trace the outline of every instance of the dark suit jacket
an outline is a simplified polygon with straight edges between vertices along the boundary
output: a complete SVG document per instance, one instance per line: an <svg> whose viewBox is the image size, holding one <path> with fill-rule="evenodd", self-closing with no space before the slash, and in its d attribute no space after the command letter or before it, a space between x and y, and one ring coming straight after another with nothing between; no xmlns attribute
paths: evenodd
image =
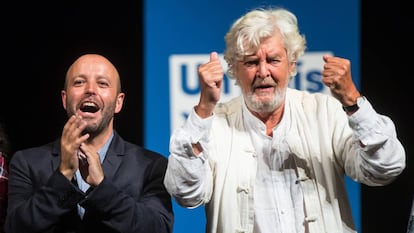
<svg viewBox="0 0 414 233"><path fill-rule="evenodd" d="M101 184L94 188L90 188L85 194L59 172L60 154L60 139L45 145L16 152L12 157L9 168L9 176L8 211L4 230L9 233L56 232L96 232L103 233L108 232L163 233L172 232L173 220L173 213L171 199L163 184L164 175L168 160L163 156L123 140L115 131L114 136L102 165L105 176ZM77 202L85 208L85 217L81 220L77 212Z"/></svg>

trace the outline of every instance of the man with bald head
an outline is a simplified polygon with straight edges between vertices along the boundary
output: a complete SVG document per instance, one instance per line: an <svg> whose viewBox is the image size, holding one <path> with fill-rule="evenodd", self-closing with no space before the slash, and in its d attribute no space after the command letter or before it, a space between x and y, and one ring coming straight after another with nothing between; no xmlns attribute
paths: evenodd
<svg viewBox="0 0 414 233"><path fill-rule="evenodd" d="M173 215L171 199L163 184L163 180L168 160L161 155L124 140L113 128L114 115L121 111L125 95L122 91L120 78L117 69L108 59L98 54L85 54L77 59L69 68L66 74L64 88L61 92L62 104L68 115L68 120L64 126L61 136L53 142L38 147L17 151L13 156L10 164L8 213L5 226L6 232L26 233L35 232L149 232L166 233L172 231Z"/></svg>

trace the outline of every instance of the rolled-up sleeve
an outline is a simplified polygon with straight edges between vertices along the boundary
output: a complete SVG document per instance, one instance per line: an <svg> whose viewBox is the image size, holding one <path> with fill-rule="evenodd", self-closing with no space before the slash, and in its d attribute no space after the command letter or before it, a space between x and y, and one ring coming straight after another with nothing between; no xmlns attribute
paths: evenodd
<svg viewBox="0 0 414 233"><path fill-rule="evenodd" d="M209 133L214 115L205 119L200 118L193 109L183 126L175 130L172 135L170 141L170 152L168 165L164 181L164 183L168 191L180 205L190 208L198 207L208 201L211 194L212 178L212 173L208 161L208 141ZM198 155L193 152L192 145L199 143L204 150Z"/></svg>
<svg viewBox="0 0 414 233"><path fill-rule="evenodd" d="M359 152L356 160L359 173L357 173L355 178L365 184L370 185L382 185L387 184L394 180L403 170L405 167L405 151L400 141L398 140L394 123L389 117L377 113L369 102L365 100L358 111L349 116L349 124L354 133L354 137L359 143L353 145L355 150Z"/></svg>

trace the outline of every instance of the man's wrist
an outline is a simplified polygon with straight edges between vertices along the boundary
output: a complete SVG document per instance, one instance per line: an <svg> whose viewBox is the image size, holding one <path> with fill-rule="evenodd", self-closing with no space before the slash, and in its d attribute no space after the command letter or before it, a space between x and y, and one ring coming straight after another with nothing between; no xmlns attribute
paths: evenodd
<svg viewBox="0 0 414 233"><path fill-rule="evenodd" d="M360 96L359 98L358 96L356 103L350 106L342 106L343 110L349 115L353 114L354 113L358 110L359 110L359 109L362 104L362 103L365 99L365 97L364 96Z"/></svg>

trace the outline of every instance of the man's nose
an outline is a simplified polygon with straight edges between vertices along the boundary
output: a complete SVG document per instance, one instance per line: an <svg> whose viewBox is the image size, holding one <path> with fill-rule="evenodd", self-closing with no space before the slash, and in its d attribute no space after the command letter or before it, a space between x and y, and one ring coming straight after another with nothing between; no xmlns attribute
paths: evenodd
<svg viewBox="0 0 414 233"><path fill-rule="evenodd" d="M256 77L261 78L265 78L270 76L270 71L268 67L268 64L265 62L260 62L257 69Z"/></svg>

